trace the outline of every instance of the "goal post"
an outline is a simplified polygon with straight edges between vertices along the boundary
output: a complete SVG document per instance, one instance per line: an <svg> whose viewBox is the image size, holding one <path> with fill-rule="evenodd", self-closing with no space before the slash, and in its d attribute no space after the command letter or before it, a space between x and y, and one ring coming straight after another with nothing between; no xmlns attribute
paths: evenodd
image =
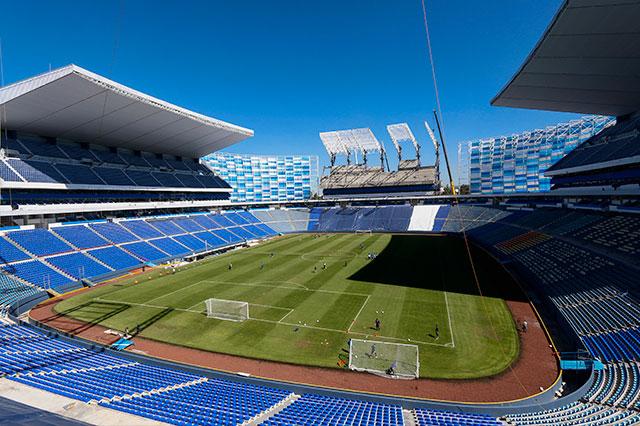
<svg viewBox="0 0 640 426"><path fill-rule="evenodd" d="M240 322L249 319L249 305L247 302L221 299L210 298L205 301L207 317L225 320L236 321Z"/></svg>
<svg viewBox="0 0 640 426"><path fill-rule="evenodd" d="M417 345L385 342L381 341L356 339L351 339L349 343L349 369L357 371L362 371L396 378L413 379L419 377L419 349Z"/></svg>

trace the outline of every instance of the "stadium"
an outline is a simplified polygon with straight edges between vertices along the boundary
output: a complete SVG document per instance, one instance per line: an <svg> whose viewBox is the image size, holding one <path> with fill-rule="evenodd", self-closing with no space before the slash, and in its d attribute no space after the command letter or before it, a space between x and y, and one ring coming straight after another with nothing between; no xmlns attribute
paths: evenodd
<svg viewBox="0 0 640 426"><path fill-rule="evenodd" d="M370 127L317 132L331 164L321 168L315 155L256 156L221 152L241 142L250 144L255 131L165 101L73 64L0 86L0 424L193 425L535 425L541 424L640 425L640 150L637 43L638 2L565 0L525 61L491 102L493 106L580 113L584 118L539 130L460 143L458 165L465 164L467 194L453 177L438 106L420 131L433 146L433 164L407 122L386 125L398 167L389 167L390 154Z"/></svg>

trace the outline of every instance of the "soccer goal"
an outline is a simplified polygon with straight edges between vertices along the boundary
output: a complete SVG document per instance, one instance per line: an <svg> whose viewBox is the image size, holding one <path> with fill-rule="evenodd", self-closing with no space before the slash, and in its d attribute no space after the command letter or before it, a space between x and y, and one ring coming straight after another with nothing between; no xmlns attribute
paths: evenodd
<svg viewBox="0 0 640 426"><path fill-rule="evenodd" d="M350 339L349 362L349 369L357 371L363 371L395 378L413 379L419 377L419 349L417 345L384 342L371 340Z"/></svg>
<svg viewBox="0 0 640 426"><path fill-rule="evenodd" d="M211 298L205 301L207 313L207 317L240 322L249 319L249 304L246 302Z"/></svg>

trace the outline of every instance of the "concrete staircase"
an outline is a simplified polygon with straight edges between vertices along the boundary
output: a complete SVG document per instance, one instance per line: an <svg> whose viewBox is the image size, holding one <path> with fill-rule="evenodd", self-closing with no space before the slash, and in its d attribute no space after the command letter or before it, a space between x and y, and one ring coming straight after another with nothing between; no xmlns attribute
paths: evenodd
<svg viewBox="0 0 640 426"><path fill-rule="evenodd" d="M415 416L415 414L413 410L411 410L403 408L402 413L403 413L404 425L407 426L418 426L418 422Z"/></svg>
<svg viewBox="0 0 640 426"><path fill-rule="evenodd" d="M275 404L271 407L267 409L241 424L241 426L255 426L260 424L267 420L297 401L301 396L294 393L290 393L287 397Z"/></svg>

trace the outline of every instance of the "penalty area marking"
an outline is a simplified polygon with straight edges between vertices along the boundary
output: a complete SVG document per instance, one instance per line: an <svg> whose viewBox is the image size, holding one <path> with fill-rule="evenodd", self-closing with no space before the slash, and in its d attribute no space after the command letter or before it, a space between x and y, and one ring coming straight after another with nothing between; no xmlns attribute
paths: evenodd
<svg viewBox="0 0 640 426"><path fill-rule="evenodd" d="M370 334L357 332L350 332L343 330L307 325L301 324L289 323L282 321L295 309L291 309L287 314L278 321L250 317L245 321L257 321L286 326L313 329L332 332L370 337ZM180 308L175 308L157 305L152 305L145 303L125 302L100 298L96 298L93 300L111 303L116 303L126 305L130 305L162 310L171 309L176 311L202 314L202 311ZM411 343L451 348L451 343L441 344L416 340L411 340ZM405 342L409 341L406 339L379 335L375 338ZM280 308L283 309L289 309L291 308Z"/></svg>
<svg viewBox="0 0 640 426"><path fill-rule="evenodd" d="M348 333L351 332L351 329L357 320L360 314L363 310L365 306L369 300L370 299L370 295L368 295L362 305L360 309L357 313L347 330Z"/></svg>

